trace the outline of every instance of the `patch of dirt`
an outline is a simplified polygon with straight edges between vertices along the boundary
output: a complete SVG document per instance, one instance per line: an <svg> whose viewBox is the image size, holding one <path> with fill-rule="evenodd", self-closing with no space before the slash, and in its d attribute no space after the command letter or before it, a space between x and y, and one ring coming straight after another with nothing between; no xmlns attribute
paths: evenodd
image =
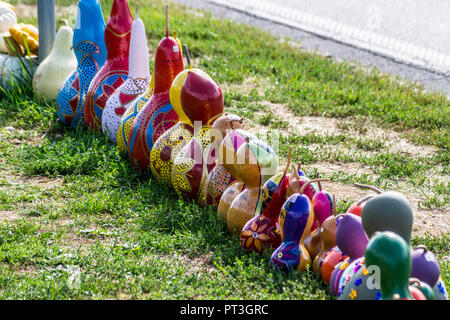
<svg viewBox="0 0 450 320"><path fill-rule="evenodd" d="M14 5L14 9L17 17L19 18L24 17L33 17L37 16L37 5L34 5L20 4L21 3Z"/></svg>
<svg viewBox="0 0 450 320"><path fill-rule="evenodd" d="M188 275L196 273L211 273L217 270L211 263L211 257L209 254L195 257L191 257L184 255L175 254L174 256L164 256L163 259L170 261L177 261L187 268L187 273Z"/></svg>
<svg viewBox="0 0 450 320"><path fill-rule="evenodd" d="M5 221L11 222L21 218L22 217L15 212L13 211L1 211L0 209L0 224L4 222Z"/></svg>

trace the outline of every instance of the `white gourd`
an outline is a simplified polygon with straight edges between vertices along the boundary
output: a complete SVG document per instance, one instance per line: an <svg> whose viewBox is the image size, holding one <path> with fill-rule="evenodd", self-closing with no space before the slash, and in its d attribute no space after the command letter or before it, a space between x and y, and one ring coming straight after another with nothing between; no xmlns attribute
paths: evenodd
<svg viewBox="0 0 450 320"><path fill-rule="evenodd" d="M7 33L10 27L11 27L16 24L17 24L17 18L15 13L12 7L8 4L4 2L0 1L0 53L7 53L7 49L6 44L3 38L3 33Z"/></svg>
<svg viewBox="0 0 450 320"><path fill-rule="evenodd" d="M73 38L73 32L71 28L67 26L63 26L58 31L56 35L52 50L46 58L41 63L38 67L33 78L33 88L38 97L47 99L48 100L56 100L57 94L61 86L65 80L77 67L77 60L72 48Z"/></svg>

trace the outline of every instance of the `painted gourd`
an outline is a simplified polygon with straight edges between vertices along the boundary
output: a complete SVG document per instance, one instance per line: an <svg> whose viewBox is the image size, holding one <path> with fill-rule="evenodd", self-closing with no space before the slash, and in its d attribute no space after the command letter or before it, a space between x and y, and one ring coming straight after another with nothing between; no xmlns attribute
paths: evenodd
<svg viewBox="0 0 450 320"><path fill-rule="evenodd" d="M117 134L121 119L127 109L133 104L134 100L148 89L150 83L149 60L148 49L145 31L145 27L137 12L136 13L136 18L133 23L130 40L129 59L129 68L128 77L125 81L111 96L108 100L102 114L102 130L109 138L111 142L117 143Z"/></svg>
<svg viewBox="0 0 450 320"><path fill-rule="evenodd" d="M215 120L223 113L223 94L218 84L205 73L192 70L189 70L187 74L181 90L180 98L182 107L184 112L194 125L194 136L180 152L175 158L172 173L172 184L176 192L181 194L185 199L198 199L204 183L215 163L207 158L209 146L211 145L211 127Z"/></svg>
<svg viewBox="0 0 450 320"><path fill-rule="evenodd" d="M315 221L318 227L314 229L314 223L311 235L305 239L305 245L313 261L322 249L322 246L319 233L320 227L327 218L334 213L336 209L333 201L333 197L327 192L322 190L320 182L318 182L319 187L319 191L313 196L312 200L312 204L314 209Z"/></svg>
<svg viewBox="0 0 450 320"><path fill-rule="evenodd" d="M448 293L446 288L445 283L442 277L443 276L441 276L436 284L433 288L434 296L435 300L448 300Z"/></svg>
<svg viewBox="0 0 450 320"><path fill-rule="evenodd" d="M329 278L330 290L333 295L338 295L338 284L345 269L345 267L357 259L363 256L368 242L369 240L362 225L361 218L353 214L346 214L344 215L340 215L337 221L337 225L335 237L337 245L344 255L348 256L348 259L347 259L335 267L329 277L324 268L326 264L324 260L321 271L322 279Z"/></svg>
<svg viewBox="0 0 450 320"><path fill-rule="evenodd" d="M396 233L403 237L406 242L410 243L411 234L413 223L413 213L409 202L405 196L397 192L391 191L384 192L371 186L357 185L361 187L367 187L373 190L378 190L378 194L367 200L361 212L362 223L368 237L371 238L376 231L391 231Z"/></svg>
<svg viewBox="0 0 450 320"><path fill-rule="evenodd" d="M49 100L56 100L59 89L69 75L73 73L77 65L76 57L72 49L73 37L73 32L71 28L67 26L62 26L58 31L55 38L52 49L47 57L39 65L33 77L33 89L35 93L40 99Z"/></svg>
<svg viewBox="0 0 450 320"><path fill-rule="evenodd" d="M225 170L231 174L234 178L238 179L236 170L237 166L237 150L245 143L256 138L253 134L244 130L238 129L228 133L223 140L219 149L218 162L224 166ZM217 212L218 219L227 222L228 211L233 201L245 188L245 182L237 180L235 182L231 183L227 189L223 192L218 205Z"/></svg>
<svg viewBox="0 0 450 320"><path fill-rule="evenodd" d="M412 265L411 253L409 245L401 236L393 232L386 231L378 233L372 237L367 246L365 253L366 263L367 267L376 266L379 271L379 278L381 289L381 297L383 300L404 299L413 299L409 287L409 281Z"/></svg>
<svg viewBox="0 0 450 320"><path fill-rule="evenodd" d="M435 256L432 252L428 250L426 246L420 245L413 250L412 255L412 264L411 277L416 278L428 284L431 288L435 286L439 279L441 271L439 265Z"/></svg>
<svg viewBox="0 0 450 320"><path fill-rule="evenodd" d="M100 4L98 0L80 0L78 4L78 11L74 29L73 42L73 48L78 64L76 70L65 80L58 93L56 100L56 112L57 116L65 126L73 127L77 126L84 121L84 106L87 92L91 82L97 72L103 65L106 59L107 52L105 42L105 25Z"/></svg>
<svg viewBox="0 0 450 320"><path fill-rule="evenodd" d="M321 242L321 250L316 256L313 260L312 268L313 272L317 273L321 273L321 266L323 262L324 257L329 250L336 246L335 236L336 230L337 221L334 215L327 218L320 227L319 235Z"/></svg>
<svg viewBox="0 0 450 320"><path fill-rule="evenodd" d="M108 22L106 26L104 35L107 51L107 58L104 64L98 71L90 84L86 97L84 109L84 121L85 125L95 130L101 130L103 112L109 98L126 80L128 76L129 66L129 47L133 20L127 0L114 0Z"/></svg>
<svg viewBox="0 0 450 320"><path fill-rule="evenodd" d="M225 113L214 122L211 129L211 134L212 142L206 151L207 163L215 162L214 168L210 171L208 176L203 185L199 198L199 204L203 206L210 205L217 207L223 192L237 179L228 172L219 159L219 153L221 150L221 144L225 136L231 131L239 129L246 129L246 125L243 118L233 114Z"/></svg>
<svg viewBox="0 0 450 320"><path fill-rule="evenodd" d="M294 172L294 174L290 180L290 183L287 195L287 197L295 193L298 193L299 191L305 183L309 181L310 179L304 175L300 174L299 170L298 170ZM312 202L313 196L314 196L316 192L320 191L318 185L314 183L312 183L308 185L304 191L304 193Z"/></svg>
<svg viewBox="0 0 450 320"><path fill-rule="evenodd" d="M435 300L434 292L432 288L433 287L430 287L428 283L418 280L420 279L414 278L410 278L409 284L410 290L411 292L411 287L414 287L420 290L427 300Z"/></svg>
<svg viewBox="0 0 450 320"><path fill-rule="evenodd" d="M276 268L285 271L296 270L301 271L305 270L307 266L311 264L311 260L307 251L301 243L308 234L313 222L314 218L312 206L309 199L304 195L296 193L290 196L284 204L280 213L280 229L282 233L282 244L271 254L270 264Z"/></svg>
<svg viewBox="0 0 450 320"><path fill-rule="evenodd" d="M329 285L333 279L332 274L336 270L336 266L344 262L348 257L337 245L324 254L320 267L320 273L323 280ZM330 291L332 291L330 286Z"/></svg>
<svg viewBox="0 0 450 320"><path fill-rule="evenodd" d="M257 139L255 139L241 145L236 153L237 159L236 165L231 165L232 169L230 172L239 180L245 183L246 189L235 198L231 204L227 216L227 225L230 233L239 235L245 225L257 212L258 205L260 205L261 188L268 179L276 173L277 166L278 162L275 153L272 148L265 143ZM230 165L225 166L228 169Z"/></svg>
<svg viewBox="0 0 450 320"><path fill-rule="evenodd" d="M261 194L261 202L260 213L248 221L244 226L240 235L240 241L241 247L248 251L253 251L261 254L265 247L273 247L277 248L281 243L281 236L278 222L281 209L284 204L287 190L289 183L289 177L287 173L290 163L292 148L290 148L287 166L284 172L276 175L268 180L263 186Z"/></svg>
<svg viewBox="0 0 450 320"><path fill-rule="evenodd" d="M131 161L132 165L142 170L149 170L150 154L154 144L161 135L176 124L179 119L170 101L169 93L172 83L175 78L184 68L183 60L180 48L175 39L169 36L168 13L168 6L166 6L166 36L159 42L155 56L154 72L155 82L154 92L152 96L146 104L139 112L133 121L129 134L128 141L128 155Z"/></svg>

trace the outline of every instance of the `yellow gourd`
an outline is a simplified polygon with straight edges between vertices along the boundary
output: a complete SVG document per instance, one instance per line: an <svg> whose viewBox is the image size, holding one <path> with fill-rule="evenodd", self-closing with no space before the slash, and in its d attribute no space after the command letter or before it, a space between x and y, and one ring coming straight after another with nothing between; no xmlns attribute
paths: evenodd
<svg viewBox="0 0 450 320"><path fill-rule="evenodd" d="M26 32L37 41L39 41L38 29L33 25L20 23L20 29L25 32Z"/></svg>
<svg viewBox="0 0 450 320"><path fill-rule="evenodd" d="M39 44L37 40L27 32L22 29L20 25L17 24L8 29L12 38L19 44L23 47L25 48L26 46L27 45L30 51L31 52L37 55L39 52Z"/></svg>

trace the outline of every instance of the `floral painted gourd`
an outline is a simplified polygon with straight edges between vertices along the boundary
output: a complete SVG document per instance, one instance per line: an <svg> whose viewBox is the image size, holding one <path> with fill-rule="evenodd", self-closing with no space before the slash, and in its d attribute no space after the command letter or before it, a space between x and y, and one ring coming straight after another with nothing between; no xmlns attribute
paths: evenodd
<svg viewBox="0 0 450 320"><path fill-rule="evenodd" d="M211 139L210 130L213 123L223 113L223 95L221 90L215 81L210 78L207 74L193 70L189 70L182 87L180 97L183 110L194 125L194 138L189 141L185 147L183 147L175 159L172 171L172 184L176 192L181 194L184 198L191 199L198 199L204 183L210 171L216 162L208 161L207 154L208 147L211 145Z"/></svg>
<svg viewBox="0 0 450 320"><path fill-rule="evenodd" d="M102 67L105 62L107 52L105 42L105 25L100 4L98 0L80 0L78 4L78 11L75 25L73 39L73 49L78 62L76 70L65 80L58 93L56 100L56 114L65 126L74 127L84 122L84 107L86 96L91 82L98 70Z"/></svg>
<svg viewBox="0 0 450 320"><path fill-rule="evenodd" d="M257 139L255 139L241 145L236 154L238 163L225 166L228 169L233 166L230 171L237 179L245 183L246 189L237 196L230 205L227 216L227 225L230 233L239 235L247 222L253 217L257 211L258 207L261 203L261 188L268 179L276 173L277 165L277 158L272 148L265 143Z"/></svg>
<svg viewBox="0 0 450 320"><path fill-rule="evenodd" d="M348 256L348 259L339 264L338 263L334 269L329 268L328 272L332 272L329 278L325 271L326 262L323 263L321 272L322 278L326 281L323 277L328 277L330 286L330 290L333 295L338 295L338 284L345 269L345 267L357 259L363 256L368 242L368 238L362 225L361 218L353 214L346 214L344 215L340 215L337 226L335 235L336 243L342 253Z"/></svg>
<svg viewBox="0 0 450 320"><path fill-rule="evenodd" d="M280 234L278 222L281 209L284 203L287 190L289 183L289 178L287 173L290 163L292 149L290 147L288 161L285 171L280 176L279 174L269 179L263 186L261 194L261 202L260 213L248 221L244 226L240 235L241 247L249 251L251 250L261 254L263 251L264 247L273 247L277 248L281 242L281 234Z"/></svg>
<svg viewBox="0 0 450 320"><path fill-rule="evenodd" d="M142 170L149 170L150 154L154 144L163 133L175 125L179 121L178 116L171 104L169 94L172 83L175 78L184 68L183 60L180 48L176 40L169 36L168 13L168 6L166 6L166 35L160 42L156 51L154 71L155 83L154 93L145 106L139 112L133 121L129 134L128 141L128 155L131 161L132 165Z"/></svg>
<svg viewBox="0 0 450 320"><path fill-rule="evenodd" d="M226 169L220 161L219 152L221 152L221 144L225 136L231 131L246 128L246 125L241 117L233 114L225 113L214 122L211 129L212 138L213 140L209 147L206 151L207 163L210 163L216 159L214 168L210 171L208 176L203 185L199 198L199 204L203 206L210 205L217 207L218 204L223 193L228 187L231 184L237 180Z"/></svg>
<svg viewBox="0 0 450 320"><path fill-rule="evenodd" d="M127 109L131 106L135 99L147 90L150 84L149 59L147 43L144 24L136 12L136 18L133 23L130 40L129 59L129 68L128 77L125 81L111 96L108 100L102 114L102 131L110 138L111 142L116 143L117 139L117 132L121 122L121 119Z"/></svg>
<svg viewBox="0 0 450 320"><path fill-rule="evenodd" d="M96 74L89 87L86 97L84 109L84 121L85 125L95 130L101 130L102 118L103 111L109 98L126 80L128 76L129 66L129 47L133 20L127 0L114 0L109 19L105 29L104 37L107 49L107 58L104 64Z"/></svg>
<svg viewBox="0 0 450 320"><path fill-rule="evenodd" d="M230 173L232 177L236 178L237 180L229 185L229 187L223 192L218 205L217 212L218 219L227 222L228 211L233 201L245 188L245 182L238 180L238 174L236 170L237 166L237 152L241 145L253 139L257 138L247 131L238 129L239 130L232 131L227 134L223 140L219 149L218 162L224 166L225 170Z"/></svg>
<svg viewBox="0 0 450 320"><path fill-rule="evenodd" d="M280 246L272 253L270 263L274 267L285 271L296 270L303 271L312 262L307 251L302 244L302 241L309 232L313 222L314 218L312 206L309 199L304 195L296 193L290 196L283 206L280 215L280 228L283 240Z"/></svg>

